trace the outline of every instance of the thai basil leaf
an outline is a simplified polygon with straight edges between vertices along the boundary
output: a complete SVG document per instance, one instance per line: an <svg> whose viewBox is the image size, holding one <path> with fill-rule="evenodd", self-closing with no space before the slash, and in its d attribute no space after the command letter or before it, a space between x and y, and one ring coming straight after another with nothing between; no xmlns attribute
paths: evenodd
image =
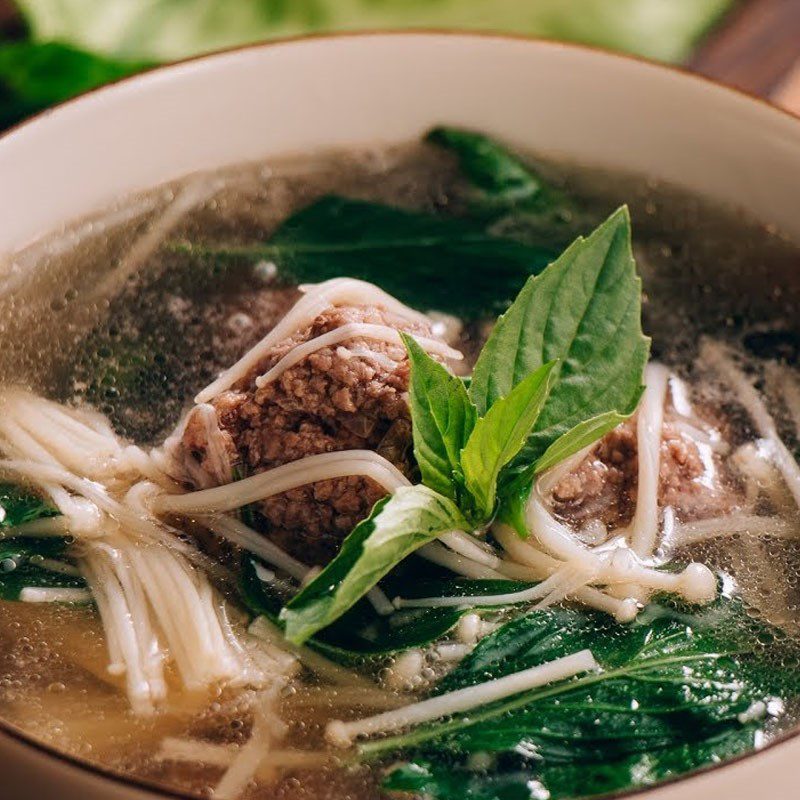
<svg viewBox="0 0 800 800"><path fill-rule="evenodd" d="M556 358L561 361L550 396L536 423L532 435L504 477L504 483L529 480L547 449L576 426L581 426L557 447L561 459L588 443L588 433L600 434L604 426L587 426L587 420L614 412L623 417L633 412L642 391L642 377L649 350L649 341L641 332L641 282L636 273L630 242L630 221L627 209L621 208L587 238L578 238L543 274L529 280L506 314L500 318L477 361L469 393L480 415L498 398L505 395L531 371Z"/></svg>
<svg viewBox="0 0 800 800"><path fill-rule="evenodd" d="M614 760L538 766L533 770L529 767L483 771L468 770L464 765L424 759L416 759L391 771L381 785L385 790L421 794L432 800L530 800L537 797L559 800L600 795L652 785L729 759L754 748L758 731L757 726L750 725L743 727L727 726L703 741L688 743Z"/></svg>
<svg viewBox="0 0 800 800"><path fill-rule="evenodd" d="M465 175L491 205L507 208L518 204L529 205L542 194L545 185L541 178L524 162L497 142L483 134L473 131L449 127L436 127L427 134L426 140L451 151L455 154Z"/></svg>
<svg viewBox="0 0 800 800"><path fill-rule="evenodd" d="M81 577L62 574L45 568L38 563L44 558L59 558L64 556L68 542L62 538L32 539L27 538L6 540L0 543L0 600L19 600L22 589L31 587L66 588L85 588L85 582Z"/></svg>
<svg viewBox="0 0 800 800"><path fill-rule="evenodd" d="M627 419L628 415L612 411L604 413L578 424L554 441L534 464L530 481L523 476L512 485L505 488L500 515L502 521L512 526L523 539L530 535L525 520L525 509L530 495L533 477L563 461L599 439ZM638 404L638 398L634 405Z"/></svg>
<svg viewBox="0 0 800 800"><path fill-rule="evenodd" d="M367 656L384 655L430 644L447 635L464 614L487 608L496 614L501 608L495 605L484 606L476 602L457 607L435 608L402 608L387 616L378 616L370 603L362 600L342 617L311 640L308 644L325 643L329 657L339 661L353 660L353 656ZM407 599L438 597L479 597L515 593L531 588L534 584L508 580L478 580L450 577L421 581L415 578L420 565L414 563L404 574L390 575L380 585L391 597L399 595Z"/></svg>
<svg viewBox="0 0 800 800"><path fill-rule="evenodd" d="M37 560L44 558L57 558L64 555L67 545L67 541L64 537L26 538L8 538L0 541L0 572L13 572L14 566L10 562L14 562L18 567L30 563L35 564Z"/></svg>
<svg viewBox="0 0 800 800"><path fill-rule="evenodd" d="M399 609L389 616L380 616L366 599L361 599L341 617L307 641L307 645L341 663L351 663L360 659L385 656L412 648L425 646L442 638L450 632L464 614L472 610L468 607L410 608ZM387 576L381 583L382 588L391 596L399 594L407 598L493 595L529 589L530 584L501 580L473 580L454 578L445 578L422 580L415 579L419 570L414 569L414 579L407 573ZM246 607L256 615L264 614L276 623L286 595L274 585L260 580L252 557L245 556L239 578L240 595Z"/></svg>
<svg viewBox="0 0 800 800"><path fill-rule="evenodd" d="M457 502L462 484L460 455L475 426L477 414L461 379L453 375L443 366L432 358L409 335L401 334L408 353L410 364L409 399L413 429L414 453L424 484Z"/></svg>
<svg viewBox="0 0 800 800"><path fill-rule="evenodd" d="M43 558L59 559L64 557L68 546L67 538L61 537L12 537L0 540L0 600L18 600L22 589L28 587L45 587L76 588L85 586L83 579L51 571L39 565ZM0 533L9 528L39 519L58 515L57 511L42 497L12 484L0 484Z"/></svg>
<svg viewBox="0 0 800 800"><path fill-rule="evenodd" d="M629 414L621 414L616 411L609 411L598 415L576 425L553 442L535 463L535 470L536 474L543 472L568 458L599 439L622 423L628 418ZM638 403L641 392L634 398L634 408Z"/></svg>
<svg viewBox="0 0 800 800"><path fill-rule="evenodd" d="M0 529L16 526L36 519L58 515L58 511L50 506L48 502L38 495L12 484L0 484Z"/></svg>
<svg viewBox="0 0 800 800"><path fill-rule="evenodd" d="M508 773L497 773L484 771L472 772L457 765L420 759L393 768L382 782L381 788L389 792L401 792L434 800L536 800L537 795L532 791L530 774L521 770ZM549 798L548 794L542 794L541 798Z"/></svg>
<svg viewBox="0 0 800 800"><path fill-rule="evenodd" d="M787 644L778 633L751 619L739 602L723 599L696 614L679 606L654 604L635 624L622 626L596 613L559 609L535 612L516 618L482 641L436 688L437 694L466 687L544 663L584 648L591 649L603 670L542 687L455 717L416 728L409 733L360 746L365 755L403 751L438 764L443 758L460 763L472 751L524 756L530 780L541 780L546 790L549 769L586 768L617 763L622 770L626 761L646 757L675 763L684 748L711 756L718 743L758 722L742 716L753 704L775 696L784 697L800 689L800 672L786 669L786 663L800 663L796 646ZM774 667L776 648L784 648L777 661L783 668ZM593 788L584 784L580 794L593 793ZM750 739L735 739L744 747Z"/></svg>
<svg viewBox="0 0 800 800"><path fill-rule="evenodd" d="M468 183L465 197L471 217L486 219L495 235L508 237L529 243L546 243L560 250L567 246L577 233L590 225L589 214L564 193L542 179L530 165L498 141L478 132L450 127L437 127L427 134L426 140L452 152L457 158ZM458 199L463 191L459 186L453 194Z"/></svg>
<svg viewBox="0 0 800 800"><path fill-rule="evenodd" d="M551 379L556 362L551 362L541 366L513 387L507 396L495 400L484 416L478 419L461 455L461 467L463 471L465 484L474 502L478 520L484 522L490 520L494 512L498 477L501 471L519 452L525 443L546 402L552 386Z"/></svg>
<svg viewBox="0 0 800 800"><path fill-rule="evenodd" d="M234 262L268 260L277 266L280 277L291 283L316 282L344 275L372 282L404 302L424 310L436 309L468 318L482 317L505 309L529 277L544 268L555 255L551 249L532 246L488 233L484 224L463 219L440 217L369 202L330 196L321 199L287 219L267 243L241 246L187 244L175 245L178 249L201 258Z"/></svg>
<svg viewBox="0 0 800 800"><path fill-rule="evenodd" d="M467 522L455 504L449 499L422 485L398 488L393 495L378 502L369 517L358 525L344 541L338 554L321 573L289 601L281 613L288 639L295 643L302 643L340 617L373 587L378 581L407 556L443 532L467 527Z"/></svg>
<svg viewBox="0 0 800 800"><path fill-rule="evenodd" d="M0 542L0 599L16 601L24 588L31 587L66 588L78 588L86 586L84 580L80 577L67 575L47 569L41 565L43 559L63 559L67 548L67 541L64 537L26 538L11 538Z"/></svg>
<svg viewBox="0 0 800 800"><path fill-rule="evenodd" d="M0 575L0 600L11 601L19 601L23 589L30 588L86 588L86 583L81 577L66 575L41 568L26 566L18 569L11 573Z"/></svg>

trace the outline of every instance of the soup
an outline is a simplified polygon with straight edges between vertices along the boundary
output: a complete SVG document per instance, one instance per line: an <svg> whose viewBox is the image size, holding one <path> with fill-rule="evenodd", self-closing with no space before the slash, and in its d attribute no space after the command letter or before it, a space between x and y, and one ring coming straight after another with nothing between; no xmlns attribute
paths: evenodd
<svg viewBox="0 0 800 800"><path fill-rule="evenodd" d="M800 405L794 244L740 213L643 178L518 156L477 133L440 128L419 144L329 153L199 175L130 200L13 255L3 276L0 569L0 718L43 743L126 776L193 795L226 798L375 798L384 796L577 798L650 785L761 747L794 728L798 696L798 536Z"/></svg>

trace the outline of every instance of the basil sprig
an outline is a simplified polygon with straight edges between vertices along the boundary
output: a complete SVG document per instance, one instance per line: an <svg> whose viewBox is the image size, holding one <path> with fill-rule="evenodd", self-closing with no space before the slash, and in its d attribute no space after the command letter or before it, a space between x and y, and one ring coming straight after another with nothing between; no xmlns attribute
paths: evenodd
<svg viewBox="0 0 800 800"><path fill-rule="evenodd" d="M626 208L616 211L587 238L580 238L538 276L530 278L510 308L498 321L478 359L468 388L407 336L403 336L411 366L409 397L415 453L424 484L402 489L377 504L369 518L357 526L344 543L338 556L289 602L281 614L289 640L300 644L339 618L397 564L420 547L450 530L483 530L499 512L526 535L521 507L536 475L593 442L632 413L641 395L643 370L648 356L649 341L641 332L641 287L632 254L630 219Z"/></svg>

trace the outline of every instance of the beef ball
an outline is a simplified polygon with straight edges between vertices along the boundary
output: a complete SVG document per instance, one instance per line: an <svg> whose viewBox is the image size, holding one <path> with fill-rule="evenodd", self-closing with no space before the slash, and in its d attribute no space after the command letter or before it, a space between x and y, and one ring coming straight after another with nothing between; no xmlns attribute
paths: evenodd
<svg viewBox="0 0 800 800"><path fill-rule="evenodd" d="M634 418L613 430L600 440L578 467L559 481L552 490L554 511L577 528L593 519L600 519L610 530L629 524L635 511L638 485L638 457L636 422ZM742 500L738 487L731 477L725 459L695 441L682 429L672 410L668 406L662 430L659 483L659 506L671 506L682 520L690 520L730 513Z"/></svg>
<svg viewBox="0 0 800 800"><path fill-rule="evenodd" d="M310 455L352 449L371 449L388 459L410 479L414 478L411 425L407 399L409 364L403 345L357 336L314 350L260 388L255 381L297 346L348 324L359 323L386 326L418 336L436 338L431 327L421 322L413 322L377 307L333 307L320 314L310 325L275 345L246 376L208 403L194 408L186 419L179 442L174 443L172 456L182 464L182 480L197 488L220 484L294 461ZM257 503L255 516L259 529L297 558L309 564L324 564L335 554L342 540L386 492L369 478L353 476L311 483Z"/></svg>

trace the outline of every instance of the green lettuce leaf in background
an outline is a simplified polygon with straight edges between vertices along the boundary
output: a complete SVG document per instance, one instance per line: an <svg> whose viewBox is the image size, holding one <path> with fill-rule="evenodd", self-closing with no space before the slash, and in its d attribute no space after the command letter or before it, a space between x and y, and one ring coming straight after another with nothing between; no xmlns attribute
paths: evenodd
<svg viewBox="0 0 800 800"><path fill-rule="evenodd" d="M602 46L665 61L682 61L703 35L734 3L730 0L143 0L17 0L15 4L25 20L29 36L21 41L4 41L0 30L0 129L79 93L136 72L148 65L269 38L317 32L378 28L432 27L489 30L541 36Z"/></svg>
<svg viewBox="0 0 800 800"><path fill-rule="evenodd" d="M69 42L91 51L128 59L170 60L213 49L276 36L292 35L313 31L384 27L436 26L510 31L595 44L667 61L684 59L696 41L731 4L731 0L291 0L112 0L18 0L18 4L26 18L35 39Z"/></svg>
<svg viewBox="0 0 800 800"><path fill-rule="evenodd" d="M52 42L38 44L25 41L0 44L0 130L72 96L129 75L147 66L144 62L125 62L88 53L71 46Z"/></svg>

